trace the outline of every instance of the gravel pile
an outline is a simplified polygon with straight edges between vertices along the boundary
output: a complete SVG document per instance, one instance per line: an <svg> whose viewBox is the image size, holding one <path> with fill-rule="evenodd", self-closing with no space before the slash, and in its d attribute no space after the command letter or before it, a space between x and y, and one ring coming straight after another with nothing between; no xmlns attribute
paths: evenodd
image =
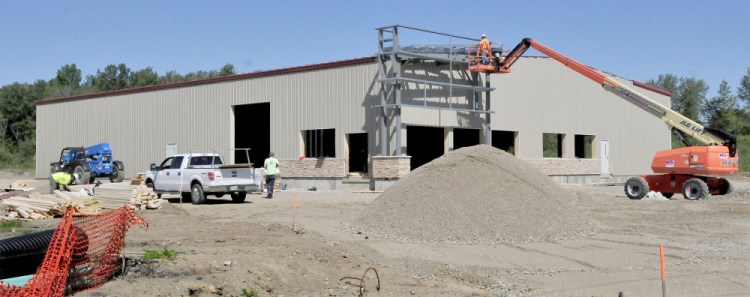
<svg viewBox="0 0 750 297"><path fill-rule="evenodd" d="M578 198L560 187L545 175L527 163L503 151L487 145L479 145L453 151L415 170L392 186L370 205L361 216L350 223L350 229L371 237L395 239L404 242L429 242L471 244L523 243L556 240L591 234L595 231L595 223L583 217L574 207Z"/></svg>

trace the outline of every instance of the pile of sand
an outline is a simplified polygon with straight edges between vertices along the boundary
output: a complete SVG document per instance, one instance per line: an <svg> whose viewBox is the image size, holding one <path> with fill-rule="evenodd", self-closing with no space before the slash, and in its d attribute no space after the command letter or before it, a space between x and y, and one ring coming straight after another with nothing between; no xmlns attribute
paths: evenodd
<svg viewBox="0 0 750 297"><path fill-rule="evenodd" d="M518 243L556 240L594 233L596 223L585 218L573 207L577 200L575 196L560 187L549 178L526 162L498 149L485 145L479 145L460 149L449 153L417 169L396 183L371 204L360 217L351 222L350 228L371 237L395 239L408 242L427 242L479 244Z"/></svg>

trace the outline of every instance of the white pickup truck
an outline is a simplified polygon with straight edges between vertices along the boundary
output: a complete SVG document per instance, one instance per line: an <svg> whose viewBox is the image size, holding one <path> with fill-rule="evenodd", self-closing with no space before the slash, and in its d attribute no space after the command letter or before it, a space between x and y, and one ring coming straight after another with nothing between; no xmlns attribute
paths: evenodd
<svg viewBox="0 0 750 297"><path fill-rule="evenodd" d="M213 153L194 153L192 154L180 154L169 156L158 166L154 163L150 164L150 169L145 176L146 185L152 188L158 195L165 194L180 194L184 200L190 199L194 205L204 203L207 195L213 195L220 198L228 193L234 202L239 203L244 201L248 192L258 190L253 178L254 174L251 164L224 164L220 155Z"/></svg>

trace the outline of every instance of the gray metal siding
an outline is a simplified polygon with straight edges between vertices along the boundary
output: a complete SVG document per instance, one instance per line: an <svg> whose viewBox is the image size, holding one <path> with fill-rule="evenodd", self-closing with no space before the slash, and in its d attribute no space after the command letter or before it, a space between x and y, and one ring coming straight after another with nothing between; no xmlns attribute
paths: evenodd
<svg viewBox="0 0 750 297"><path fill-rule="evenodd" d="M574 143L573 138L575 134L595 135L596 156L600 155L598 144L599 140L608 140L610 145L610 158L614 164L612 170L615 175L646 174L650 172L651 159L656 151L670 148L670 135L666 126L662 121L616 95L605 90L598 84L549 58L526 58L518 61L514 66L511 74L493 76L492 85L498 89L492 95L492 107L496 112L492 117L492 130L504 130L519 131L519 157L529 159L542 158L542 133L566 133L566 158L574 158ZM669 97L635 87L646 95L669 107ZM618 79L620 81L632 85L629 81Z"/></svg>
<svg viewBox="0 0 750 297"><path fill-rule="evenodd" d="M159 162L164 158L166 145L170 143L177 143L178 153L193 149L231 148L233 143L233 120L232 105L271 102L271 149L280 159L297 159L300 155L300 130L336 128L336 153L338 158L343 158L344 134L367 132L365 100L375 98L374 79L377 72L375 63L367 64L211 84L41 105L37 106L37 178L46 177L49 171L49 163L55 161L59 156L60 149L66 146L87 146L102 142L110 142L116 159L124 161L128 176L145 171L150 163ZM242 127L248 136L252 136L252 127ZM71 123L70 118L80 118Z"/></svg>
<svg viewBox="0 0 750 297"><path fill-rule="evenodd" d="M271 102L271 149L281 159L297 159L300 155L300 130L335 128L336 132L336 158L344 158L344 138L347 133L369 133L370 153L377 154L379 109L370 107L380 103L376 62L334 68L113 96L47 104L37 106L37 177L46 177L49 163L57 160L61 148L67 146L86 146L109 141L117 159L124 160L128 176L145 171L150 163L159 162L164 158L166 145L175 142L180 153L191 149L229 148L233 147L234 125L233 105ZM566 133L568 158L573 156L573 134L596 135L596 140L609 139L613 174L624 175L648 173L652 155L655 151L670 148L669 132L661 121L555 61L547 58L524 58L515 63L512 74L492 75L491 82L497 90L492 93L492 130L519 131L519 157L529 159L542 158L542 132ZM451 111L403 107L402 112L402 127L409 125L480 128L482 121L477 114ZM436 66L432 63L406 65L407 76L417 77L428 74L448 81L449 65ZM443 87L433 87L427 93L431 103L446 104L451 90ZM405 84L405 101L423 96L419 85ZM454 102L470 102L471 92L453 89ZM646 90L641 91L669 106L669 98ZM467 71L454 70L456 82L467 83ZM389 114L389 137L394 137L395 122L392 109ZM254 127L238 127L247 137L252 137ZM394 152L396 140L391 138L389 151ZM405 128L402 132L402 145L407 146Z"/></svg>

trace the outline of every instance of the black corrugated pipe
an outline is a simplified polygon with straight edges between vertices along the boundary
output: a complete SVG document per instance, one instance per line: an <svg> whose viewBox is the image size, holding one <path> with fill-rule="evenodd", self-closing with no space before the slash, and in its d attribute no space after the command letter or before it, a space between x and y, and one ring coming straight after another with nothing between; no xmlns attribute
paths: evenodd
<svg viewBox="0 0 750 297"><path fill-rule="evenodd" d="M19 236L0 240L0 279L20 276L34 274L43 261L47 250L55 230L47 230L45 231ZM78 229L76 233L77 241L83 243L83 249L88 249L88 239L86 235L82 230ZM81 261L81 257L85 257L86 250L76 249L73 256L73 262Z"/></svg>
<svg viewBox="0 0 750 297"><path fill-rule="evenodd" d="M41 232L14 237L6 239L0 240L0 279L33 274L41 264L54 232L54 230L47 230Z"/></svg>

